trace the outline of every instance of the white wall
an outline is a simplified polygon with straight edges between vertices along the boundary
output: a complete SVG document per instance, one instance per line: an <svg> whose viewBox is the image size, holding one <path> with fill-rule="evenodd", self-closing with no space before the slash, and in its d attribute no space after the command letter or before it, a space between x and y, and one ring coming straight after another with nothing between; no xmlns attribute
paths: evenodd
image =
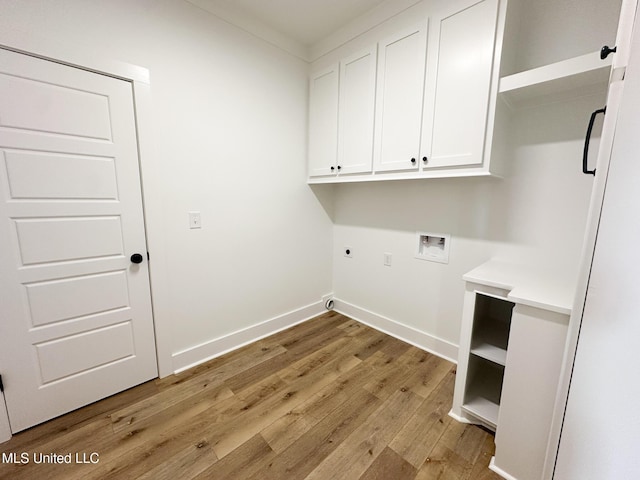
<svg viewBox="0 0 640 480"><path fill-rule="evenodd" d="M616 32L622 0L607 0L603 1L591 0L509 0L510 9L518 11L517 17L513 19L511 26L514 34L505 47L509 65L503 70L503 74L513 73L541 66L599 50L604 45L614 46L616 38Z"/></svg>
<svg viewBox="0 0 640 480"><path fill-rule="evenodd" d="M542 250L576 268L591 179L578 173L582 137L588 112L602 105L603 98L586 98L567 105L547 106L518 113L508 135L516 138L507 179L450 179L337 186L309 188L305 183L307 79L307 64L181 0L56 0L0 0L0 44L57 43L102 58L138 64L151 70L153 157L144 161L143 175L157 183L145 197L147 210L155 212L150 243L162 246L152 252L152 282L163 286L155 315L161 337L169 340L168 355L190 350L189 361L201 359L219 347L212 340L312 304L332 289L332 267L336 297L455 345L458 341L462 292L461 274L495 255L521 258ZM425 16L424 1L316 61L317 68ZM451 261L446 266L412 258L418 229L452 234ZM521 37L513 44L530 46L521 64L529 66L543 60L555 61L552 41L536 42L527 37L533 28L521 28ZM602 2L579 2L582 10L610 19L615 13L603 13ZM203 230L187 229L188 210L201 210ZM393 267L382 266L382 253L393 253ZM354 247L353 259L343 258L342 245ZM555 25L563 24L560 17L541 15ZM335 199L335 224L332 237L332 204ZM176 359L174 368L185 366Z"/></svg>
<svg viewBox="0 0 640 480"><path fill-rule="evenodd" d="M311 304L318 312L320 297L331 290L331 263L332 231L329 201L323 206L306 183L307 64L181 0L34 0L24 1L0 0L0 42L6 45L58 43L70 51L80 50L91 56L135 64L148 68L151 76L151 126L146 125L154 148L153 155L143 161L143 176L157 182L153 189L158 195L145 194L146 210L162 213L148 217L162 219L148 228L157 238L150 238L150 244L164 245L163 250L151 251L152 284L162 285L161 311L155 310L157 329L171 344L165 355L182 351ZM187 211L198 210L202 212L202 230L188 230ZM205 346L190 353L190 362L216 352ZM177 357L172 368L183 366ZM293 314L287 321L303 319ZM154 270L154 261L164 267Z"/></svg>
<svg viewBox="0 0 640 480"><path fill-rule="evenodd" d="M589 114L605 100L601 97L587 97L573 102L544 106L514 114L509 134L515 144L509 162L509 173L505 179L489 178L440 179L362 184L341 184L335 189L334 290L337 298L450 343L458 344L464 289L462 275L492 257L521 262L542 260L577 273L593 177L581 174L581 155L584 131ZM450 263L440 264L414 258L417 231L451 234ZM393 254L392 267L383 266L383 255L386 251ZM344 257L342 246L352 246L353 258ZM592 149L597 150L597 139L593 140Z"/></svg>

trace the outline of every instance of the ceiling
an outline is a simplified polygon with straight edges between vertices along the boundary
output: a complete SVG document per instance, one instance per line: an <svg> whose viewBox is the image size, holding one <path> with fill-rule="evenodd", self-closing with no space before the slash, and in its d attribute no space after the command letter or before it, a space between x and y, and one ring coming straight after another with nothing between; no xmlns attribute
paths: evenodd
<svg viewBox="0 0 640 480"><path fill-rule="evenodd" d="M312 62L356 37L389 19L420 3L425 0L184 0L274 45L291 54L308 62Z"/></svg>
<svg viewBox="0 0 640 480"><path fill-rule="evenodd" d="M216 14L221 8L228 12L232 12L247 16L277 31L307 48L328 36L353 20L389 0L197 0L197 5Z"/></svg>

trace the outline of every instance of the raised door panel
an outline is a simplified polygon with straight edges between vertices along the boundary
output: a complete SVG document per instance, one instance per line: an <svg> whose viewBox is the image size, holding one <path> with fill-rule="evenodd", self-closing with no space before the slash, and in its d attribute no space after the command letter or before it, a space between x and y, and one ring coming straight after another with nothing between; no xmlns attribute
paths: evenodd
<svg viewBox="0 0 640 480"><path fill-rule="evenodd" d="M308 173L309 177L329 175L333 174L335 170L337 157L338 127L339 70L338 63L324 70L311 74L310 85L309 128Z"/></svg>
<svg viewBox="0 0 640 480"><path fill-rule="evenodd" d="M482 165L491 93L494 51L498 13L498 0L483 0L460 9L460 7L441 13L433 18L429 57L421 157L427 157L427 162L423 162L423 168Z"/></svg>
<svg viewBox="0 0 640 480"><path fill-rule="evenodd" d="M379 43L379 54L376 105L376 120L374 154L374 171L389 171L418 170L417 158L419 153L426 54L426 35L427 27L426 22L403 31L384 40Z"/></svg>
<svg viewBox="0 0 640 480"><path fill-rule="evenodd" d="M338 140L338 164L341 173L346 174L371 172L372 168L373 152L375 90L377 57L376 59L377 46L375 45L369 49L362 51L343 60L340 65L339 131Z"/></svg>

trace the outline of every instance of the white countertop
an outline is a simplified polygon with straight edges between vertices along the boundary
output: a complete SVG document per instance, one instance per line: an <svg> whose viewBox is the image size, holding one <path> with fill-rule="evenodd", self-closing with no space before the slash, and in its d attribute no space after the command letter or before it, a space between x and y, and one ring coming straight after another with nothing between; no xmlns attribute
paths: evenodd
<svg viewBox="0 0 640 480"><path fill-rule="evenodd" d="M573 305L576 283L574 276L570 276L565 272L547 267L515 264L498 260L491 260L464 274L463 280L510 291L507 297L512 302L564 314L570 315Z"/></svg>

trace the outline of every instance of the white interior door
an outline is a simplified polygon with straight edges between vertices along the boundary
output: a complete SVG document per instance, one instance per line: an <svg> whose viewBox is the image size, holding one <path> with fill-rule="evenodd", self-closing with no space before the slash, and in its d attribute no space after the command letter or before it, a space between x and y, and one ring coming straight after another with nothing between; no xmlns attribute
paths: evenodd
<svg viewBox="0 0 640 480"><path fill-rule="evenodd" d="M133 104L132 85L125 81L0 49L0 306L0 367L12 432L16 432L157 376L157 372ZM142 263L135 264L129 259L133 253L142 253Z"/></svg>

